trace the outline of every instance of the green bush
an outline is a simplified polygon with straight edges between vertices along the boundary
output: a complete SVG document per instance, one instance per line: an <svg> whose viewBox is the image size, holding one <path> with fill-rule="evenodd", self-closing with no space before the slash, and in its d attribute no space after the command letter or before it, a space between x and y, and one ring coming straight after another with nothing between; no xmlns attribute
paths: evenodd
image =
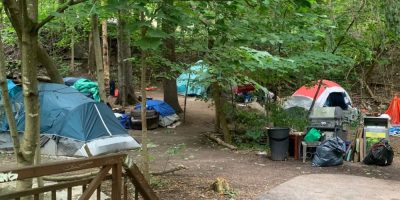
<svg viewBox="0 0 400 200"><path fill-rule="evenodd" d="M287 127L295 129L299 131L304 131L308 124L307 117L307 111L303 109L294 109L286 110L282 109L279 105L275 104L270 104L266 106L267 110L267 114L248 108L238 108L234 110L232 108L228 110L228 116L231 121L235 126L234 142L239 146L252 147L262 144L266 144L266 132L265 128L268 124L272 122L275 127Z"/></svg>
<svg viewBox="0 0 400 200"><path fill-rule="evenodd" d="M307 112L308 111L302 108L291 108L287 110L284 110L280 105L274 104L269 104L268 107L270 114L271 121L274 125L276 127L286 127L301 131L305 130L308 125Z"/></svg>
<svg viewBox="0 0 400 200"><path fill-rule="evenodd" d="M246 143L259 143L261 139L265 134L264 127L266 127L268 121L266 116L263 114L257 111L250 109L244 108L246 109L238 109L233 113L231 113L235 116L233 118L235 125L236 123L236 131L234 135L234 139L237 144Z"/></svg>

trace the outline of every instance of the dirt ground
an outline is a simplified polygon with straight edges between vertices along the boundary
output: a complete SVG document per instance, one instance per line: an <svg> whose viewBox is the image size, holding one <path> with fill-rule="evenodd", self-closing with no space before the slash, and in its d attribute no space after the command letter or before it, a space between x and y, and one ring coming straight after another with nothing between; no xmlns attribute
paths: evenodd
<svg viewBox="0 0 400 200"><path fill-rule="evenodd" d="M187 103L187 111L186 122L174 129L158 129L149 132L149 137L154 147L150 149L152 160L151 167L152 171L160 171L181 165L188 167L188 170L183 170L170 174L158 177L154 184L157 193L161 199L186 199L190 200L201 199L243 199L253 199L262 193L294 177L305 174L318 174L322 173L333 174L349 174L380 179L384 179L400 181L400 162L398 158L400 157L400 138L392 138L392 144L396 149L394 163L390 166L386 167L368 166L357 163L345 162L343 166L322 168L312 167L310 162L303 163L300 161L291 159L287 161L273 161L267 158L256 155L257 151L240 151L234 152L215 144L201 135L203 132L212 131L214 126L213 122L214 110L209 104L192 98L188 98ZM234 191L234 195L222 195L214 193L210 188L217 177L221 177L227 180ZM167 149L184 143L186 146L182 152L172 156L168 156ZM152 92L148 95L161 100L161 96L156 92ZM140 139L140 131L133 131L135 138ZM183 104L183 97L180 97L181 106Z"/></svg>
<svg viewBox="0 0 400 200"><path fill-rule="evenodd" d="M400 181L400 138L391 138L395 151L396 158L391 166L386 167L368 166L357 163L345 162L342 166L322 168L312 167L310 162L304 163L300 161L291 159L287 161L272 161L268 158L256 155L257 151L243 150L234 152L217 145L204 137L202 133L213 130L214 110L210 104L188 97L186 122L174 129L160 128L149 131L151 162L151 171L156 172L182 165L188 167L188 169L153 178L151 182L161 200L172 200L225 199L253 199L272 188L288 180L300 175L309 174L348 174L373 178ZM225 178L233 190L229 195L217 194L211 190L211 186L217 177ZM14 162L13 155L2 154L0 162L2 167ZM177 146L184 147L181 151L172 155L166 152ZM130 156L139 162L141 157L138 151L130 151ZM161 92L149 92L148 95L156 99L162 99ZM131 131L134 137L140 141L141 131ZM44 162L54 161L54 158L43 157ZM183 106L183 97L179 97L181 105Z"/></svg>

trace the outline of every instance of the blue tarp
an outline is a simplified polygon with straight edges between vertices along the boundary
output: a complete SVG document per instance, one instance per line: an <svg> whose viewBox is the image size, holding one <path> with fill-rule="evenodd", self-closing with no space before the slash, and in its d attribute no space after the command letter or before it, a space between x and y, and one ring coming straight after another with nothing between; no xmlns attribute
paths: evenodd
<svg viewBox="0 0 400 200"><path fill-rule="evenodd" d="M147 100L146 103L147 110L154 110L158 112L162 117L168 116L176 113L175 112L175 111L170 105L163 101L159 100ZM139 103L135 105L135 109L141 109L141 104Z"/></svg>
<svg viewBox="0 0 400 200"><path fill-rule="evenodd" d="M86 142L91 140L103 137L108 137L114 135L128 135L128 133L116 118L110 108L103 103L95 102L94 100L87 97L75 89L62 84L44 83L39 83L40 115L40 130L41 134L54 135L73 139ZM24 132L24 107L22 90L20 89L11 100L17 124L17 128L19 132ZM0 131L8 131L8 125L5 115L0 115ZM13 90L18 87L17 85Z"/></svg>
<svg viewBox="0 0 400 200"><path fill-rule="evenodd" d="M16 88L16 84L12 81L8 79L7 80L7 85L8 91L12 90L15 86Z"/></svg>
<svg viewBox="0 0 400 200"><path fill-rule="evenodd" d="M11 97L15 96L15 94L21 91L21 88L20 87L16 87L18 86L11 80L7 79L7 85L9 96Z"/></svg>
<svg viewBox="0 0 400 200"><path fill-rule="evenodd" d="M177 79L177 88L178 94L183 95L187 94L186 93L186 89L189 77L190 75L189 85L187 93L190 96L198 96L203 95L206 91L206 87L205 85L201 83L204 78L203 73L207 73L208 69L207 65L202 61L198 61L195 65L191 66L188 70L180 75Z"/></svg>

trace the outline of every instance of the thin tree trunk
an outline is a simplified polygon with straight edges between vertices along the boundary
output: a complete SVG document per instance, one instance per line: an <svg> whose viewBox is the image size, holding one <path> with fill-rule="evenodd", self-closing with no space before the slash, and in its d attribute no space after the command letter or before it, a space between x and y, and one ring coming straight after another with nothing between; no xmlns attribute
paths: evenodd
<svg viewBox="0 0 400 200"><path fill-rule="evenodd" d="M174 33L175 33L176 25L167 18L164 18L162 22L162 30L169 35L163 42L164 46L163 51L163 57L170 61L172 63L176 63L175 42L176 44ZM164 78L163 85L164 101L170 105L174 108L176 112L181 113L182 109L179 103L178 98L177 88L175 74L172 74L172 78ZM170 11L173 6L173 0L164 0L163 4L164 12L165 14L169 15ZM167 73L171 71L171 68L167 66L164 66L165 70Z"/></svg>
<svg viewBox="0 0 400 200"><path fill-rule="evenodd" d="M100 38L98 24L98 16L94 13L91 17L91 22L93 38L94 52L95 56L96 70L97 80L99 88L99 92L100 96L102 102L107 102L106 94L105 90L104 77L103 63L101 49Z"/></svg>
<svg viewBox="0 0 400 200"><path fill-rule="evenodd" d="M148 144L147 128L146 103L146 89L145 91L146 85L146 73L147 67L146 58L146 54L145 50L142 49L141 60L141 93L142 97L141 102L141 111L142 133L142 149L143 165L142 167L143 173L147 181L150 181L149 168L149 156L147 144ZM141 37L144 38L146 34L146 28L143 27L141 31ZM141 12L141 21L145 21L145 17L143 12Z"/></svg>
<svg viewBox="0 0 400 200"><path fill-rule="evenodd" d="M317 90L315 94L314 93L314 97L311 105L308 111L307 118L309 117L313 109L317 98L320 91L321 87L323 84L323 80L321 80L323 79L319 80Z"/></svg>
<svg viewBox="0 0 400 200"><path fill-rule="evenodd" d="M121 12L119 12L118 17L118 28L117 26L118 32L118 36L117 34L118 42L118 81L119 95L117 101L117 103L122 105L123 107L127 106L127 101L126 94L127 96L126 86L125 65L124 61L125 57L125 52L124 47L125 49L124 40L124 30L125 22L124 20Z"/></svg>
<svg viewBox="0 0 400 200"><path fill-rule="evenodd" d="M37 56L38 60L45 68L48 75L53 83L57 83L64 84L63 79L57 68L57 67L52 59L48 54L46 50L40 45L37 43L36 42L37 47L35 48L37 52Z"/></svg>
<svg viewBox="0 0 400 200"><path fill-rule="evenodd" d="M120 12L118 16L118 56L118 83L120 94L117 100L117 103L123 106L131 105L137 103L138 101L134 91L132 80L133 80L132 75L132 62L127 58L131 58L130 39L130 35L126 28L126 23L124 19L124 15Z"/></svg>
<svg viewBox="0 0 400 200"><path fill-rule="evenodd" d="M70 62L70 71L73 71L71 72L75 71L75 48L74 50L75 44L75 38L73 32L71 35L71 40L70 49L71 53L70 58L71 59Z"/></svg>
<svg viewBox="0 0 400 200"><path fill-rule="evenodd" d="M1 33L0 36L0 86L2 94L2 101L5 111L10 132L11 137L13 142L13 146L14 152L16 156L17 162L21 159L20 146L19 138L16 123L15 117L12 110L12 106L8 92L7 82L6 75L6 68L4 52L3 45L1 37ZM3 27L3 23L1 19L1 27Z"/></svg>
<svg viewBox="0 0 400 200"><path fill-rule="evenodd" d="M102 23L102 42L103 52L102 50L103 56L104 74L104 78L105 88L107 96L110 94L110 87L109 85L110 77L109 50L108 43L107 20L103 20Z"/></svg>
<svg viewBox="0 0 400 200"><path fill-rule="evenodd" d="M22 21L20 47L21 47L22 78L25 118L25 127L23 140L21 146L22 157L24 158L18 161L18 166L29 166L34 164L35 153L40 131L39 110L39 103L37 73L38 55L38 32L34 30L34 25L38 18L38 1L32 1L30 2L20 2L22 5ZM17 189L28 188L32 188L32 179L17 182Z"/></svg>
<svg viewBox="0 0 400 200"><path fill-rule="evenodd" d="M93 41L93 35L92 30L89 34L88 51L88 59L87 70L89 74L93 74L93 73L96 69L95 57Z"/></svg>
<svg viewBox="0 0 400 200"><path fill-rule="evenodd" d="M232 137L228 127L228 124L226 119L225 112L223 112L224 106L224 104L222 100L221 99L221 89L220 85L216 82L214 82L212 86L213 98L215 105L216 113L216 117L218 124L216 124L216 129L219 123L220 126L224 137L224 142L231 144L232 142Z"/></svg>

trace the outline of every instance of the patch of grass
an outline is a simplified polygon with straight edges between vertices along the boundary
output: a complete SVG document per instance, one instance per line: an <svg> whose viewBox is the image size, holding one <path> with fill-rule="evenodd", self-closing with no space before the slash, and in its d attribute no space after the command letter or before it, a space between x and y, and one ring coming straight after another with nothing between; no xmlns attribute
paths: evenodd
<svg viewBox="0 0 400 200"><path fill-rule="evenodd" d="M150 184L152 188L157 189L163 188L169 184L169 182L167 180L156 177L155 176L151 176L150 180Z"/></svg>

